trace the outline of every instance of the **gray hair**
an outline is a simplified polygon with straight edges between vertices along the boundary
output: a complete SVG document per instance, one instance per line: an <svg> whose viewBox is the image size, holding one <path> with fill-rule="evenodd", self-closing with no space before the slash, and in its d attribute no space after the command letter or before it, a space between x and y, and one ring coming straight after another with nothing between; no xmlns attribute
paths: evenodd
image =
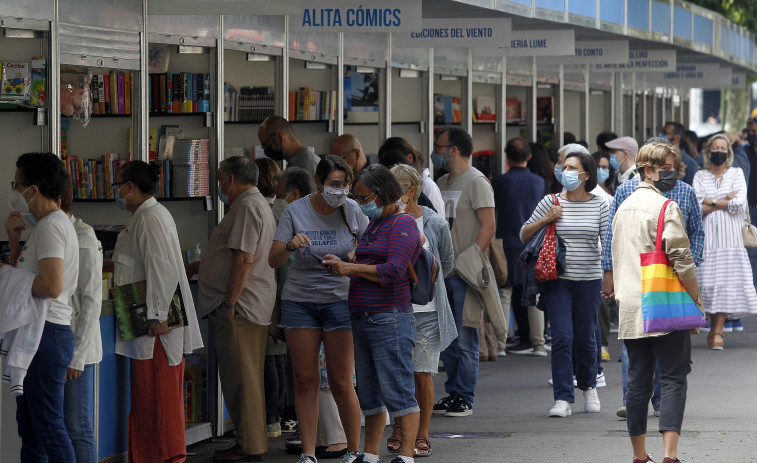
<svg viewBox="0 0 757 463"><path fill-rule="evenodd" d="M558 150L558 153L567 155L573 153L582 153L590 156L588 149L581 145L577 143L571 143L565 145Z"/></svg>
<svg viewBox="0 0 757 463"><path fill-rule="evenodd" d="M353 189L355 184L361 183L382 200L382 205L386 205L394 203L403 195L402 187L392 174L388 168L380 164L373 164L364 168L353 183Z"/></svg>
<svg viewBox="0 0 757 463"><path fill-rule="evenodd" d="M312 176L305 170L298 167L292 166L278 173L275 178L277 182L284 182L284 189L289 193L296 189L302 198L316 191L316 188Z"/></svg>
<svg viewBox="0 0 757 463"><path fill-rule="evenodd" d="M259 172L258 168L254 162L249 158L245 156L235 156L224 159L219 166L219 170L226 175L233 175L237 182L241 184L256 186L258 182Z"/></svg>
<svg viewBox="0 0 757 463"><path fill-rule="evenodd" d="M422 191L423 180L421 176L415 168L409 165L398 164L392 167L390 171L400 184L404 192L406 192L413 187L417 187L413 198L416 203Z"/></svg>

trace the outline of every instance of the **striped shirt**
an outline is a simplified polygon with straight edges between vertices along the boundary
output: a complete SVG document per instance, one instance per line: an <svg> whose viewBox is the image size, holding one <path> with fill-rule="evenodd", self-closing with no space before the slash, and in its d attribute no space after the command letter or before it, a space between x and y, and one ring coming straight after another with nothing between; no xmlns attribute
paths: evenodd
<svg viewBox="0 0 757 463"><path fill-rule="evenodd" d="M563 210L561 216L556 223L556 234L566 247L566 270L559 278L578 281L592 280L602 278L600 241L605 236L608 222L609 208L605 200L598 196L593 196L590 200L582 202L573 202L561 197L557 198ZM546 216L553 204L551 195L547 195L538 204L529 219L525 222L524 226L533 223Z"/></svg>
<svg viewBox="0 0 757 463"><path fill-rule="evenodd" d="M365 231L355 252L357 263L376 266L380 284L357 276L351 276L348 300L349 312L392 312L394 308L401 312L413 312L409 280L407 273L408 266L416 261L421 249L420 233L412 215L403 213L381 219L372 219Z"/></svg>

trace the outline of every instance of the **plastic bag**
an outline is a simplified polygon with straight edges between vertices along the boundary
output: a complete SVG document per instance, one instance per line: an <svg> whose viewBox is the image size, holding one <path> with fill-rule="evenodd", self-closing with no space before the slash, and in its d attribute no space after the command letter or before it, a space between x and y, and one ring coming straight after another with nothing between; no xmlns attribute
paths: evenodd
<svg viewBox="0 0 757 463"><path fill-rule="evenodd" d="M62 67L60 79L60 97L61 115L77 120L86 127L90 119L92 112L92 98L90 86L92 79L92 75L88 69L79 67Z"/></svg>

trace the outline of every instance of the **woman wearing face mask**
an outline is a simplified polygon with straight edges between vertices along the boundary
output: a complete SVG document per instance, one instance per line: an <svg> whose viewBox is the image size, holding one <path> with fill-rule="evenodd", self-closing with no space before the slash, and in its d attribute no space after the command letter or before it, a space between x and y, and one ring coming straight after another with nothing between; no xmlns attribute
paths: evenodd
<svg viewBox="0 0 757 463"><path fill-rule="evenodd" d="M415 323L407 270L416 260L421 250L421 236L413 216L401 212L398 202L403 193L401 186L386 167L378 164L364 168L354 183L353 192L362 210L371 220L355 252L356 262L349 262L339 256L328 254L324 262L335 275L350 276L348 304L354 337L355 360L360 406L365 416L365 441L362 462L377 463L387 410L392 420L399 419L402 440L400 456L412 460L419 422L419 406L414 396L413 359ZM403 463L403 459L398 456L391 463Z"/></svg>
<svg viewBox="0 0 757 463"><path fill-rule="evenodd" d="M72 360L74 348L74 336L70 326L72 313L69 302L76 289L79 266L78 240L73 226L64 212L60 210L58 203L68 177L59 158L50 153L25 153L17 159L15 176L9 201L13 211L6 222L10 248L10 262L18 268L37 274L31 285L31 293L35 297L49 301L39 344L23 379L20 395L16 396L18 432L22 440L20 462L25 463L45 461L64 463L75 461L74 451L64 423L64 387L67 370ZM20 234L27 228L24 219L34 226L23 248L19 248ZM14 383L11 390L16 392L18 385Z"/></svg>
<svg viewBox="0 0 757 463"><path fill-rule="evenodd" d="M600 188L611 197L614 195L614 187L613 182L615 171L610 164L610 155L605 152L598 151L592 155L597 165L597 181Z"/></svg>
<svg viewBox="0 0 757 463"><path fill-rule="evenodd" d="M168 210L153 197L159 182L156 166L140 161L130 161L120 168L112 190L117 206L133 214L129 224L118 236L113 257L115 286L146 281L147 316L150 321L149 333L127 342L116 335L116 353L130 358L131 411L129 416L128 447L130 460L136 462L172 461L186 455L184 424L184 398L183 393L184 355L203 346L175 224ZM180 291L187 315L187 326L169 329L167 325L168 308L178 287Z"/></svg>
<svg viewBox="0 0 757 463"><path fill-rule="evenodd" d="M418 457L429 456L432 452L429 437L429 426L434 404L434 388L432 376L438 372L440 352L446 348L457 335L451 307L448 301L443 277L449 274L454 268L454 253L451 234L446 220L430 208L418 206L417 200L424 184L421 176L413 167L406 165L397 165L390 169L405 192L399 200L400 208L414 217L420 232L425 238L423 247L433 254L441 264L441 273L437 283L434 300L426 305L413 305L413 310L416 321L416 347L413 358L416 397L420 410L420 422L415 444L414 455ZM395 421L393 433L387 442L388 449L394 453L399 452L402 439L399 422Z"/></svg>
<svg viewBox="0 0 757 463"><path fill-rule="evenodd" d="M697 269L705 311L711 315L711 329L707 341L715 351L724 349L723 328L726 318L736 318L757 313L757 295L752 281L752 273L743 239L742 231L747 205L747 189L743 172L740 168L732 167L733 155L731 144L725 135L719 134L708 139L705 148L706 157L704 161L705 170L698 171L694 177L693 187L702 210L705 232L704 261Z"/></svg>
<svg viewBox="0 0 757 463"><path fill-rule="evenodd" d="M691 370L691 330L681 330L646 333L642 311L642 276L640 255L655 250L658 233L661 233L661 248L683 287L697 305L701 308L697 285L698 278L682 211L675 201L665 204L667 200L662 194L673 189L679 176L683 176L685 166L680 162L678 171L666 169L675 164L680 155L678 148L667 143L649 142L642 147L637 160L640 182L638 187L618 208L613 218L612 229L612 261L615 278L615 296L620 309L619 336L623 341L628 353L628 377L626 399L626 420L634 454L633 463L655 462L647 453L646 438L649 400L653 392L653 378L656 366L660 371L662 398L660 403L658 428L663 437L664 457L663 463L677 463L677 448L686 403L687 377ZM664 206L663 229L658 231L660 215Z"/></svg>
<svg viewBox="0 0 757 463"><path fill-rule="evenodd" d="M562 182L567 191L559 195L559 206L554 206L551 195L544 197L521 229L521 241L528 242L542 228L556 220L556 234L566 246L566 267L557 280L544 282L541 295L544 299L552 333L552 350L551 363L555 404L548 414L554 417L565 417L571 414L570 403L574 402L572 359L575 346L577 387L583 391L585 403L584 410L588 413L599 413L600 403L596 390L597 350L595 331L598 321L602 275L600 252L600 240L604 240L610 208L603 199L590 193L597 185L597 166L590 154L566 150L562 173Z"/></svg>
<svg viewBox="0 0 757 463"><path fill-rule="evenodd" d="M348 463L357 458L360 438L360 410L354 389L352 376L354 365L352 331L347 304L349 280L333 273L323 263L325 255L335 255L346 260L353 252L368 222L355 201L347 197L353 178L352 170L346 162L337 156L327 155L319 162L315 175L318 192L305 197L287 206L279 222L269 256L269 263L274 269L284 265L292 253L296 253L283 289L281 327L285 329L293 366L295 385L295 403L302 442L303 453L300 463L315 461L316 425L318 418L318 394L320 379L318 355L320 344L324 343L329 385L336 402L347 439Z"/></svg>

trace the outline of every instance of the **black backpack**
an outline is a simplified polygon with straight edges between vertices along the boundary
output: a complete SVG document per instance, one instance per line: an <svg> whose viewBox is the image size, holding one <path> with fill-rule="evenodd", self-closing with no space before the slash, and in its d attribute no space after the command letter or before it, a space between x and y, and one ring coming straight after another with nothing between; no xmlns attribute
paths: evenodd
<svg viewBox="0 0 757 463"><path fill-rule="evenodd" d="M410 280L411 298L412 304L425 305L433 301L435 295L436 287L440 271L440 263L431 252L422 247L419 255L414 265L408 265L408 273Z"/></svg>

